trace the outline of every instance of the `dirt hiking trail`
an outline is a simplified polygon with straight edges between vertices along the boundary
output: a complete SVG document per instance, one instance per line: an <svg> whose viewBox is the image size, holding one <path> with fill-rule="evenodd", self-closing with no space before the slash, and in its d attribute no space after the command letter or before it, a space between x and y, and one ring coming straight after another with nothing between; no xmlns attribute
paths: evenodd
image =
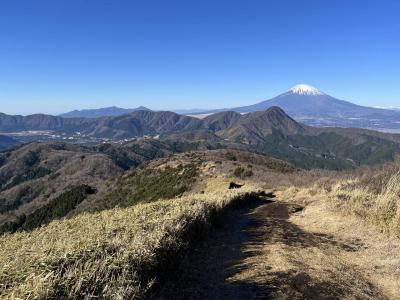
<svg viewBox="0 0 400 300"><path fill-rule="evenodd" d="M327 234L308 232L291 220L304 213L301 206L267 198L254 199L250 205L244 208L231 209L216 226L208 237L189 252L174 274L151 295L149 299L389 299L382 291L365 277L361 267L351 264L346 254L361 251L365 246L359 239L353 239L346 241Z"/></svg>

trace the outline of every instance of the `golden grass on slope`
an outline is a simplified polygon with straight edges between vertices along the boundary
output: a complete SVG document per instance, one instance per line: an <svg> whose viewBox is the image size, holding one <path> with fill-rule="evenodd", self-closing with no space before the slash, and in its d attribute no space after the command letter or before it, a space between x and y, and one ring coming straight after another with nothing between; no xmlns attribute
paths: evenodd
<svg viewBox="0 0 400 300"><path fill-rule="evenodd" d="M302 200L316 198L326 201L332 209L338 210L345 214L353 214L375 225L382 231L400 238L400 173L398 163L392 165L386 170L377 170L367 169L363 172L350 175L345 173L342 179L336 172L332 178L326 178L315 181L307 186L300 186L292 185L283 189L282 196L289 199L293 199Z"/></svg>
<svg viewBox="0 0 400 300"><path fill-rule="evenodd" d="M376 201L374 217L375 217L377 223L388 232L392 232L400 238L400 170L391 177L386 185L385 189L379 196Z"/></svg>
<svg viewBox="0 0 400 300"><path fill-rule="evenodd" d="M168 267L168 261L186 247L190 240L198 238L213 218L231 204L248 199L244 195L255 188L248 186L239 191L225 190L187 196L177 199L133 206L123 209L119 208L92 214L83 214L67 220L56 221L30 232L22 232L0 236L0 298L5 299L85 298L87 299L98 296L109 299L124 299L141 298L154 282L156 273Z"/></svg>

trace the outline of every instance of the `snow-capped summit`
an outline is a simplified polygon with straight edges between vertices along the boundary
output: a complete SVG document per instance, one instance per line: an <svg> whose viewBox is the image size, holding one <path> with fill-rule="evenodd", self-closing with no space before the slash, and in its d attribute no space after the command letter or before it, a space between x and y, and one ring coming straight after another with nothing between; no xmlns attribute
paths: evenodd
<svg viewBox="0 0 400 300"><path fill-rule="evenodd" d="M293 87L288 91L295 94L304 95L324 95L324 93L313 87L305 84L300 84Z"/></svg>

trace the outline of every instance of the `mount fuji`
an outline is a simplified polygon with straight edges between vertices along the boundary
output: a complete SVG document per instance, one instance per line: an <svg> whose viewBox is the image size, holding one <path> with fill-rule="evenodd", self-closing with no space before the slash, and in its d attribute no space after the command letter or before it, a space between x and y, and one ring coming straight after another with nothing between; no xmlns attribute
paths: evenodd
<svg viewBox="0 0 400 300"><path fill-rule="evenodd" d="M297 117L309 117L313 118L318 117L344 118L349 117L353 118L360 117L372 117L376 114L384 114L385 116L393 114L393 111L389 110L366 107L357 105L347 101L337 99L331 96L326 94L311 86L303 84L300 84L293 87L288 91L273 98L253 105L234 108L233 110L240 112L251 112L260 110L264 110L272 106L279 106L288 113Z"/></svg>
<svg viewBox="0 0 400 300"><path fill-rule="evenodd" d="M337 99L309 85L304 84L300 84L293 87L287 91L271 99L247 106L203 112L207 114L224 111L234 111L240 113L247 113L259 111L263 111L271 107L277 106L281 108L292 117L297 120L308 125L319 126L354 127L380 129L384 130L389 129L400 129L400 112L395 110L376 108L357 105L347 101Z"/></svg>

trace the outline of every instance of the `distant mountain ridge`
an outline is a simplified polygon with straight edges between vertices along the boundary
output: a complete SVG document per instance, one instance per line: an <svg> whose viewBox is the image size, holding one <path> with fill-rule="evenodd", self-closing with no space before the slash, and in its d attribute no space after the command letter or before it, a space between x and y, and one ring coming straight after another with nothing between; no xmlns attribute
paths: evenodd
<svg viewBox="0 0 400 300"><path fill-rule="evenodd" d="M271 99L267 100L251 105L222 109L205 110L199 109L188 109L174 110L175 113L185 115L202 117L220 112L233 111L242 114L253 112L262 111L274 106L280 107L293 118L297 121L313 126L326 127L348 127L374 129L388 132L393 131L400 131L400 110L392 107L385 108L361 106L344 100L340 100L325 93L312 86L304 84L300 84L293 87L287 91ZM137 108L128 109L113 107L94 109L77 110L59 115L60 117L69 118L84 118L115 117L141 110L149 110L148 108L141 106Z"/></svg>
<svg viewBox="0 0 400 300"><path fill-rule="evenodd" d="M240 132L248 132L252 138L256 136L264 136L272 133L273 129L278 130L286 135L299 134L312 134L324 131L347 132L368 132L373 135L400 141L400 135L388 134L360 129L321 128L311 127L298 122L279 107L275 106L266 110L243 114L231 111L220 112L209 116L203 119L182 115L167 111L159 111L141 110L115 117L83 118L64 118L56 116L38 114L26 116L13 116L0 113L0 132L7 133L12 133L26 131L50 131L58 133L69 134L78 133L87 136L99 138L115 139L134 138L134 137L164 135L186 131L204 129L218 134L229 140Z"/></svg>
<svg viewBox="0 0 400 300"><path fill-rule="evenodd" d="M178 114L166 111L155 112L142 110L115 117L85 118L64 118L46 115L16 116L0 115L0 131L47 130L52 131L63 137L78 133L80 137L121 141L132 138L138 138L142 137L167 141L170 146L178 151L187 151L202 148L209 149L226 148L245 149L265 154L288 161L298 166L307 168L314 167L336 169L352 167L364 164L379 163L388 160L393 160L396 154L400 152L400 135L384 133L370 130L353 128L313 127L298 122L288 115L281 108L274 106L266 110L244 114L228 111L215 114L202 119Z"/></svg>
<svg viewBox="0 0 400 300"><path fill-rule="evenodd" d="M92 109L74 110L70 112L64 113L59 115L60 117L69 118L95 118L109 116L118 116L130 113L135 111L144 110L148 111L151 110L143 106L140 106L136 108L131 109L127 109L114 106L111 107L102 108L96 109Z"/></svg>
<svg viewBox="0 0 400 300"><path fill-rule="evenodd" d="M138 137L146 135L155 135L185 130L192 130L202 128L204 122L198 119L166 111L155 112L148 110L139 110L134 112L114 117L84 118L65 118L57 116L38 114L26 116L0 114L0 132L7 133L12 133L26 131L52 131L58 133L72 134L77 133L88 136L102 138L118 139Z"/></svg>

